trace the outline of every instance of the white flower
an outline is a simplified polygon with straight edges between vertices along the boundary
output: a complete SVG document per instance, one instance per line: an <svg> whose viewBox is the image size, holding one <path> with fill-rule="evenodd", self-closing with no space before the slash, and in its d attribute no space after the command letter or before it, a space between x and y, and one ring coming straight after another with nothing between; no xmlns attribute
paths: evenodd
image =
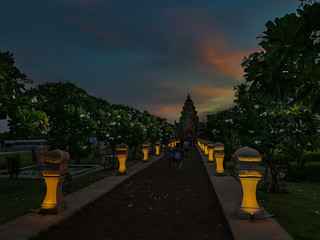
<svg viewBox="0 0 320 240"><path fill-rule="evenodd" d="M254 105L255 109L258 109L259 107L259 105Z"/></svg>
<svg viewBox="0 0 320 240"><path fill-rule="evenodd" d="M32 103L37 103L37 98L35 97L34 96L31 100Z"/></svg>
<svg viewBox="0 0 320 240"><path fill-rule="evenodd" d="M108 111L107 115L110 117L111 115Z"/></svg>
<svg viewBox="0 0 320 240"><path fill-rule="evenodd" d="M122 117L119 115L116 117L120 119Z"/></svg>
<svg viewBox="0 0 320 240"><path fill-rule="evenodd" d="M121 135L119 135L118 138L121 138Z"/></svg>
<svg viewBox="0 0 320 240"><path fill-rule="evenodd" d="M86 115L85 114L81 114L80 117L81 118L85 117Z"/></svg>
<svg viewBox="0 0 320 240"><path fill-rule="evenodd" d="M249 133L253 133L253 130L249 130Z"/></svg>
<svg viewBox="0 0 320 240"><path fill-rule="evenodd" d="M308 141L307 146L311 146L311 143L309 142Z"/></svg>
<svg viewBox="0 0 320 240"><path fill-rule="evenodd" d="M105 136L108 137L110 136L108 132Z"/></svg>
<svg viewBox="0 0 320 240"><path fill-rule="evenodd" d="M15 99L15 95L12 95L12 98Z"/></svg>
<svg viewBox="0 0 320 240"><path fill-rule="evenodd" d="M130 126L133 127L134 125L134 123L130 123Z"/></svg>
<svg viewBox="0 0 320 240"><path fill-rule="evenodd" d="M256 140L255 143L256 144L260 144L261 142Z"/></svg>
<svg viewBox="0 0 320 240"><path fill-rule="evenodd" d="M320 61L320 56L318 59L317 57L314 61L315 64L318 64Z"/></svg>
<svg viewBox="0 0 320 240"><path fill-rule="evenodd" d="M260 53L257 57L257 58L259 62L263 62L265 59L263 51L262 53Z"/></svg>

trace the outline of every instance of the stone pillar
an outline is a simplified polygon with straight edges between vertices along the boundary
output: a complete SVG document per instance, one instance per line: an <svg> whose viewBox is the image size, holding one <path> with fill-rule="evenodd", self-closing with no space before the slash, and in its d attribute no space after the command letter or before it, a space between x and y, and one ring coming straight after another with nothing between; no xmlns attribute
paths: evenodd
<svg viewBox="0 0 320 240"><path fill-rule="evenodd" d="M38 146L36 149L37 161L37 165L42 166L46 165L44 163L44 156L46 149L44 146Z"/></svg>
<svg viewBox="0 0 320 240"><path fill-rule="evenodd" d="M105 146L103 141L101 141L100 144L100 152L101 160L101 164L104 165L106 161L107 150L107 146Z"/></svg>
<svg viewBox="0 0 320 240"><path fill-rule="evenodd" d="M204 155L207 156L208 156L208 141L205 141L204 144Z"/></svg>
<svg viewBox="0 0 320 240"><path fill-rule="evenodd" d="M202 140L201 143L201 149L204 153L204 140Z"/></svg>
<svg viewBox="0 0 320 240"><path fill-rule="evenodd" d="M160 155L160 149L161 143L158 139L155 143L155 149L156 151L155 155L158 156Z"/></svg>
<svg viewBox="0 0 320 240"><path fill-rule="evenodd" d="M214 144L214 157L216 161L216 175L219 176L225 176L226 174L224 170L223 163L225 154L224 153L224 145L222 143L218 142Z"/></svg>
<svg viewBox="0 0 320 240"><path fill-rule="evenodd" d="M214 146L213 142L208 142L207 148L208 150L208 162L210 163L214 163L214 154L213 156L214 152Z"/></svg>
<svg viewBox="0 0 320 240"><path fill-rule="evenodd" d="M259 152L254 149L248 147L244 147L237 150L234 155L237 164L235 168L237 174L241 182L242 188L242 198L241 205L237 206L236 209L237 216L240 218L251 219L264 219L263 213L257 202L256 197L256 189L258 181L261 179L262 173L262 168L258 165L261 161L261 156Z"/></svg>
<svg viewBox="0 0 320 240"><path fill-rule="evenodd" d="M117 152L117 156L119 163L118 175L125 175L127 174L126 167L126 161L128 154L128 145L121 143L122 144L118 145L116 150Z"/></svg>
<svg viewBox="0 0 320 240"><path fill-rule="evenodd" d="M65 202L63 199L63 195L62 188L64 180L68 173L68 162L71 156L66 151L58 150L51 151L44 154L44 160L46 164L45 168L43 171L43 177L45 181L47 189L45 198L41 206L39 213L45 214L49 213L50 214L54 214L58 213L62 211L67 207Z"/></svg>
<svg viewBox="0 0 320 240"><path fill-rule="evenodd" d="M149 148L150 144L149 142L145 142L143 143L142 144L142 150L144 155L143 160L143 162L149 162L148 157Z"/></svg>

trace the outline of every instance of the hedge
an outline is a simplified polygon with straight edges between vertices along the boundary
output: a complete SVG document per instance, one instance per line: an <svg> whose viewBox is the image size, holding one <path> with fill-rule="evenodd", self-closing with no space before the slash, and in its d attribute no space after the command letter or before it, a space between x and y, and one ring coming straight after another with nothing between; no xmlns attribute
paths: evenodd
<svg viewBox="0 0 320 240"><path fill-rule="evenodd" d="M320 162L311 162L304 164L300 164L296 162L289 162L287 166L288 166L287 171L287 176L290 178L294 178L304 180L319 181L320 179Z"/></svg>

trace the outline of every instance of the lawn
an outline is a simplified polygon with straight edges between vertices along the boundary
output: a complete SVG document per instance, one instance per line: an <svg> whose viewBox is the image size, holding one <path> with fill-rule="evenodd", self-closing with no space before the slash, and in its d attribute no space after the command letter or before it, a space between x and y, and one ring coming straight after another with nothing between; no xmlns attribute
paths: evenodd
<svg viewBox="0 0 320 240"><path fill-rule="evenodd" d="M38 209L44 199L46 191L46 188L44 180L14 179L6 179L0 178L0 191L1 195L0 200L0 224L2 224L27 213L32 209ZM64 190L64 195L67 195L78 190L87 186L95 182L111 175L111 174L116 172L116 170L111 170L108 169L90 173L82 177L75 179L73 179L71 183L66 183ZM140 158L135 160L128 160L126 166L129 167L140 161Z"/></svg>
<svg viewBox="0 0 320 240"><path fill-rule="evenodd" d="M257 196L259 203L271 214L272 214L282 227L296 239L303 240L314 240L319 239L320 233L320 183L316 182L288 182L287 187L290 193L288 194L265 194L258 191Z"/></svg>
<svg viewBox="0 0 320 240"><path fill-rule="evenodd" d="M20 152L20 167L24 167L28 166L33 165L32 156L32 155L31 151L27 151L25 152ZM0 154L0 166L5 166L7 165L6 161L6 157L5 156L17 154L18 153L12 153L8 154Z"/></svg>

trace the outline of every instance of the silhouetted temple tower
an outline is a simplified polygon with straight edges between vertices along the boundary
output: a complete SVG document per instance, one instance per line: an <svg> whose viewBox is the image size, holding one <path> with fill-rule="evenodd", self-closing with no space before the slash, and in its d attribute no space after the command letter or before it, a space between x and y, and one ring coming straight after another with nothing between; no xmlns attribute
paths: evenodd
<svg viewBox="0 0 320 240"><path fill-rule="evenodd" d="M197 115L194 104L189 94L188 94L183 107L183 112L182 110L181 115L178 126L180 139L194 140L197 139L198 127L199 122L199 118Z"/></svg>

